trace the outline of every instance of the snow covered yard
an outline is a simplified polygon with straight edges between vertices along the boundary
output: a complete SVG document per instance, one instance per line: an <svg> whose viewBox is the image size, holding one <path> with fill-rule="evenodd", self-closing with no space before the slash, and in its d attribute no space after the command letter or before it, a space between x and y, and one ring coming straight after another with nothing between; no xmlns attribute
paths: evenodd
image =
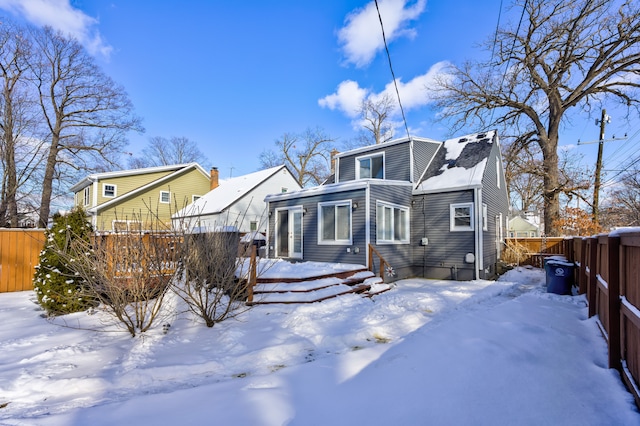
<svg viewBox="0 0 640 426"><path fill-rule="evenodd" d="M239 316L208 329L185 314L175 315L181 308L177 300L169 297L169 313L155 329L133 339L126 331L116 332L102 312L70 314L51 322L41 317L33 292L0 294L0 425L224 424L251 425L454 424L513 424L640 425L640 415L616 372L607 368L606 346L593 319L588 319L584 296L561 296L545 293L543 271L517 268L496 281L463 282L422 280L400 280L394 289L369 299L354 294L309 305L266 305L254 307ZM160 325L171 324L166 335Z"/></svg>

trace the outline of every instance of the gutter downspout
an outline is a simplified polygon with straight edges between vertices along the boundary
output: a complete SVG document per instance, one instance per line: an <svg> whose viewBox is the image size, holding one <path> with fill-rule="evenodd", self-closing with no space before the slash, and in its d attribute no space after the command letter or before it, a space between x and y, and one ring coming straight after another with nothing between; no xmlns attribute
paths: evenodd
<svg viewBox="0 0 640 426"><path fill-rule="evenodd" d="M266 202L267 208L267 222L266 233L267 237L266 252L266 258L270 260L270 240L271 236L270 229L270 202Z"/></svg>
<svg viewBox="0 0 640 426"><path fill-rule="evenodd" d="M475 229L475 236L474 240L475 246L475 264L474 279L480 279L480 270L482 266L481 254L482 238L482 193L480 188L474 188L474 196L476 209L475 220L476 224Z"/></svg>
<svg viewBox="0 0 640 426"><path fill-rule="evenodd" d="M365 213L366 217L365 218L365 266L370 270L369 259L369 245L371 242L371 235L370 228L371 224L370 217L370 182L368 182L365 191L365 206L366 204Z"/></svg>

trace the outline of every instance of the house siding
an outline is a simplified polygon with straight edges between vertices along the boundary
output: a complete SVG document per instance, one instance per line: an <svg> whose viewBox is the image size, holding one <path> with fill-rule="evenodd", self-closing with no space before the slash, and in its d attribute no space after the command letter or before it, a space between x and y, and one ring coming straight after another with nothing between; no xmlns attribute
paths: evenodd
<svg viewBox="0 0 640 426"><path fill-rule="evenodd" d="M107 209L99 211L95 225L98 230L112 230L112 222L116 220L137 221L143 222L143 227L148 228L159 220L164 226L170 228L171 214L186 205L192 203L192 195L204 195L209 189L210 185L209 178L196 169L192 169L184 174L178 176L170 181L151 186L145 191L129 199L124 199ZM159 203L160 196L160 191L169 191L171 195L171 203ZM127 182L136 177L145 178L139 181L149 183L145 175L127 177L119 182ZM118 184L118 197L124 195L120 190L120 184ZM104 182L111 183L115 180L110 179ZM130 189L131 185L127 183L126 187ZM143 186L139 184L136 188ZM100 187L103 182L99 182ZM156 227L160 224L155 223ZM113 199L104 199L108 201Z"/></svg>
<svg viewBox="0 0 640 426"><path fill-rule="evenodd" d="M414 204L411 210L412 225L411 234L411 246L413 250L413 275L437 279L454 279L467 280L474 279L475 264L465 263L465 254L475 252L475 233L471 231L450 232L450 204L472 202L474 198L473 190L460 191L414 196ZM428 238L428 243L425 247L421 245L421 238Z"/></svg>
<svg viewBox="0 0 640 426"><path fill-rule="evenodd" d="M503 168L499 153L499 144L494 142L493 146L482 181L483 186L482 195L482 202L487 205L487 231L483 231L483 269L481 272L481 278L488 279L492 279L496 277L496 265L499 259L497 244L503 245L503 241L500 241L500 233L496 225L496 217L502 214L502 219L499 225L503 228L501 234L503 238L507 235L504 226L505 221L508 216L508 209L509 203L508 196L504 179ZM500 162L499 175L496 165L496 160ZM500 178L500 187L496 184Z"/></svg>
<svg viewBox="0 0 640 426"><path fill-rule="evenodd" d="M303 259L307 261L346 263L366 265L366 235L364 228L366 214L366 187L337 193L312 195L298 198L273 201L269 202L269 211L272 212L280 208L301 206L307 210L303 217ZM340 201L343 200L350 200L358 203L359 208L352 210L352 245L332 245L318 244L317 226L318 216L318 203L323 202ZM269 257L277 257L275 251L275 223L276 215L272 213L269 217L269 226L270 232L268 243ZM311 228L314 232L307 232Z"/></svg>
<svg viewBox="0 0 640 426"><path fill-rule="evenodd" d="M371 242L376 249L391 266L394 270L397 278L406 278L413 275L412 270L411 242L407 243L389 244L390 243L377 244L377 212L376 206L378 201L395 204L396 205L409 208L409 236L412 232L411 211L411 191L412 189L410 185L371 185L370 200L370 206ZM378 259L374 255L374 271L378 271L379 267Z"/></svg>
<svg viewBox="0 0 640 426"><path fill-rule="evenodd" d="M351 181L356 179L356 158L363 156L369 156L378 154L384 151L385 159L384 167L386 180L393 180L410 181L411 177L410 175L411 169L407 166L411 161L409 141L386 146L383 144L379 149L373 149L365 153L360 152L340 158L339 163L339 172L338 174L339 182Z"/></svg>
<svg viewBox="0 0 640 426"><path fill-rule="evenodd" d="M172 173L174 171L165 171L163 172L158 172L146 174L141 174L118 177L113 177L105 179L100 179L98 183L98 205L113 200L113 197L103 197L103 185L106 184L116 185L117 189L116 197L122 196L129 192L139 188Z"/></svg>

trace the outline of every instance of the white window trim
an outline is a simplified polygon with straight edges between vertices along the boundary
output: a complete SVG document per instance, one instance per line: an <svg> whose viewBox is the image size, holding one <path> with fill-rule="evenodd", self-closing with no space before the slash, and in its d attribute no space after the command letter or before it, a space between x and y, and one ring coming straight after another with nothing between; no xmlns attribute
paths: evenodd
<svg viewBox="0 0 640 426"><path fill-rule="evenodd" d="M364 159L368 159L378 157L382 157L382 169L383 173L382 180L386 179L386 161L385 152L384 152L367 155L360 156L355 158L355 180L366 179L378 179L376 178L360 178L360 161Z"/></svg>
<svg viewBox="0 0 640 426"><path fill-rule="evenodd" d="M486 203L482 203L482 215L483 231L488 231L488 208Z"/></svg>
<svg viewBox="0 0 640 426"><path fill-rule="evenodd" d="M501 181L500 174L501 176L500 169L501 169L500 164L500 159L498 158L496 158L496 172L497 184L497 188L501 189Z"/></svg>
<svg viewBox="0 0 640 426"><path fill-rule="evenodd" d="M159 196L159 202L163 204L170 204L171 200L171 193L172 192L168 191L161 190ZM163 194L168 194L169 201L163 201Z"/></svg>
<svg viewBox="0 0 640 426"><path fill-rule="evenodd" d="M450 204L450 232L457 232L474 231L474 214L473 203L469 202L467 203L462 203ZM458 208L470 208L470 225L465 227L459 226L455 226L455 210Z"/></svg>
<svg viewBox="0 0 640 426"><path fill-rule="evenodd" d="M103 191L102 192L103 197L108 198L115 198L117 195L117 184L103 183L102 186ZM113 194L115 195L107 195L106 192L106 188L107 186L111 186L115 189L113 189Z"/></svg>
<svg viewBox="0 0 640 426"><path fill-rule="evenodd" d="M83 204L84 206L88 206L90 203L90 187L88 186L86 187L85 187L83 191L83 195L84 199L83 200Z"/></svg>
<svg viewBox="0 0 640 426"><path fill-rule="evenodd" d="M352 204L351 200L337 200L339 201L322 202L318 203L317 207L318 211L317 216L317 245L352 245L353 237L352 216ZM324 206L348 206L349 212L349 239L337 240L323 240L322 207Z"/></svg>
<svg viewBox="0 0 640 426"><path fill-rule="evenodd" d="M376 201L376 245L406 244L410 244L410 209L409 207L391 203L380 201ZM378 239L378 211L378 207L382 207L380 206L405 211L406 215L406 226L405 232L406 238L402 240L392 240ZM392 222L392 227L396 224L394 219ZM396 235L395 234L393 227L392 229L392 234Z"/></svg>
<svg viewBox="0 0 640 426"><path fill-rule="evenodd" d="M124 231L117 231L120 232L142 232L143 230L142 224L140 221L134 220L112 220L112 225L111 230L115 232L115 224L118 223L125 224L126 226L126 230ZM130 229L132 228L131 224L139 224L139 229Z"/></svg>

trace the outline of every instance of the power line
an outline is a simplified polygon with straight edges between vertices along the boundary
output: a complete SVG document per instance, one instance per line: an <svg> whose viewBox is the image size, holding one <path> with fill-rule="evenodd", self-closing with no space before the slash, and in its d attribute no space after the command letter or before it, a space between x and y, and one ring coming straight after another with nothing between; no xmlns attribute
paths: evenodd
<svg viewBox="0 0 640 426"><path fill-rule="evenodd" d="M508 57L505 69L503 73L501 83L499 88L501 91L507 73L509 69L509 66L517 40L517 39L528 3L528 0L525 0L522 11L516 31L514 35L513 41ZM495 114L495 108L491 110L490 122L493 122L494 112ZM496 32L496 41L497 39L497 30ZM494 49L496 44L494 43ZM510 92L511 95L511 89Z"/></svg>
<svg viewBox="0 0 640 426"><path fill-rule="evenodd" d="M378 1L375 0L375 3L380 23L384 45L388 59L389 65L395 88L398 100L399 105L401 112L407 136L410 140L410 135L405 115L401 101L396 79L393 69L389 50L387 45L385 33L383 23L378 5Z"/></svg>
<svg viewBox="0 0 640 426"><path fill-rule="evenodd" d="M492 48L491 58L490 62L494 62L493 61L495 50L497 44L497 40L499 29L500 22L501 18L501 13L503 4L501 0L500 3L499 13L494 36L494 40Z"/></svg>

